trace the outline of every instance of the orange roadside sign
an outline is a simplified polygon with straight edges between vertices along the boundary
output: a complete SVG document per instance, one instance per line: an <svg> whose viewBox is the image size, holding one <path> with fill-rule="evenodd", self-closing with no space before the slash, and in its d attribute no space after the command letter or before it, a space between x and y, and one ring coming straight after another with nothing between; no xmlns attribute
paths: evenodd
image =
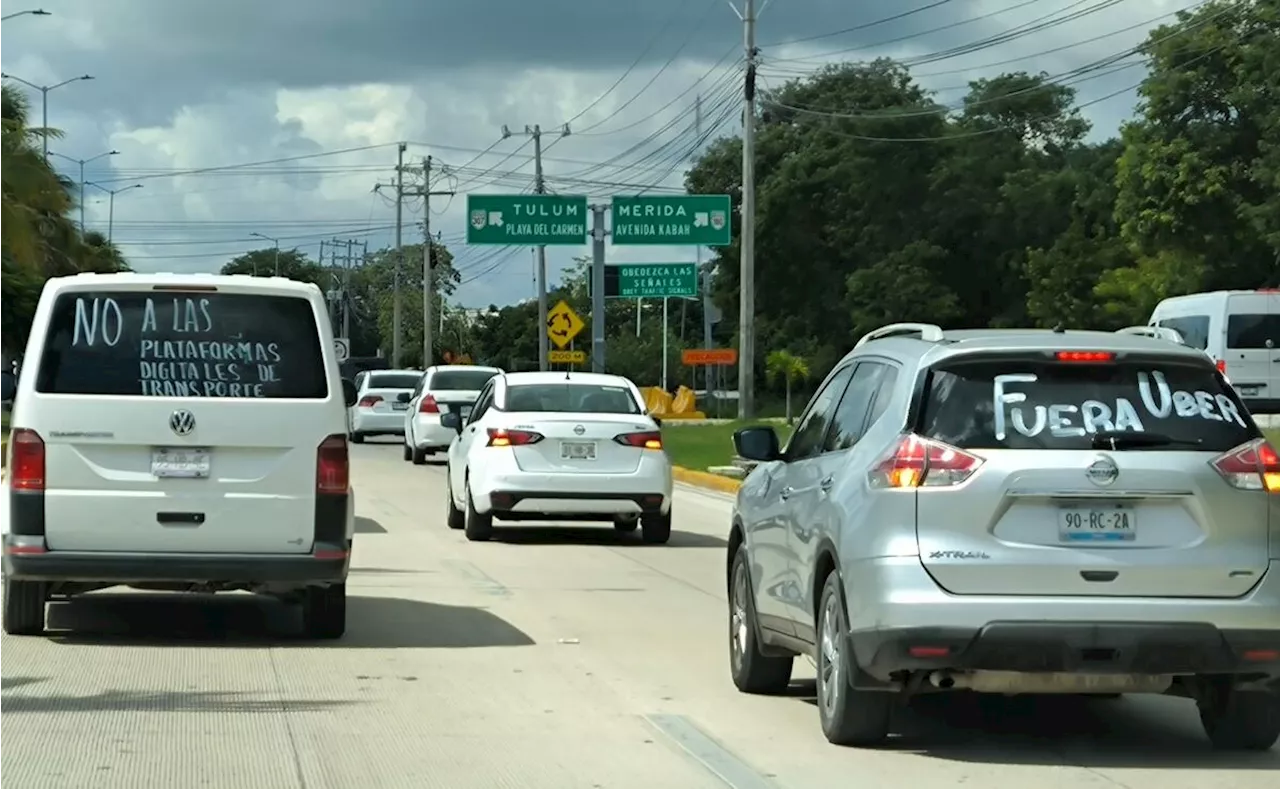
<svg viewBox="0 0 1280 789"><path fill-rule="evenodd" d="M684 350L682 354L682 363L687 366L732 365L737 363L738 357L736 349L730 348L722 349L694 349Z"/></svg>

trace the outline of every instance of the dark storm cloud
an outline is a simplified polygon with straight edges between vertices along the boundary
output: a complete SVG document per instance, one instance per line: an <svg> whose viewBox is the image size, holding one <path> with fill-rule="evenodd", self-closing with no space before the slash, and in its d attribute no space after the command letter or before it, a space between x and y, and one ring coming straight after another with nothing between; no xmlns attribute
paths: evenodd
<svg viewBox="0 0 1280 789"><path fill-rule="evenodd" d="M547 67L581 70L622 69L639 58L647 69L672 57L683 44L680 57L714 61L742 42L742 25L724 0L646 0L642 2L583 2L579 0L228 0L216 4L177 0L47 0L54 17L5 24L5 61L38 54L60 72L93 72L99 79L92 92L75 100L84 109L116 111L131 125L156 124L174 107L221 97L228 88L258 85L304 88L376 82L397 83L464 69L489 69L495 74ZM763 45L832 32L929 4L927 0L772 0L760 16L758 41ZM881 26L822 39L814 44L825 51L860 46L962 20L974 0L955 0L947 5ZM984 22L919 40L928 47L981 37ZM68 37L68 25L88 33Z"/></svg>

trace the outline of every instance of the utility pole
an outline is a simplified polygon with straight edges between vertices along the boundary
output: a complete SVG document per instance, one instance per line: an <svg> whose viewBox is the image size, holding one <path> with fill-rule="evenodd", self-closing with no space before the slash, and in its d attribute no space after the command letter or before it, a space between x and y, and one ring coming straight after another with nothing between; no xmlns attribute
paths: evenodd
<svg viewBox="0 0 1280 789"><path fill-rule="evenodd" d="M755 294L754 269L755 201L755 182L754 161L756 108L755 102L756 61L758 53L755 41L757 12L755 0L743 0L743 11L737 13L743 23L745 65L743 89L742 182L740 257L740 269L738 419L752 418L754 411L754 370L756 337L754 323Z"/></svg>
<svg viewBox="0 0 1280 789"><path fill-rule="evenodd" d="M538 329L539 369L544 372L549 369L548 355L549 349L549 340L546 329L548 316L546 255L546 247L540 244L537 248L537 267L536 276L537 282L539 325ZM543 149L542 142L543 133L539 125L525 126L524 134L533 138L535 155L535 194L546 194L542 158ZM558 133L559 138L571 134L569 124L565 124ZM504 138L512 133L504 126L503 130Z"/></svg>
<svg viewBox="0 0 1280 789"><path fill-rule="evenodd" d="M392 367L398 369L401 361L402 314L402 298L401 289L403 252L402 247L403 203L404 195L403 182L404 160L407 144L402 142L398 146L398 156L396 176L396 218L395 241L396 252L394 264L393 295L393 326Z"/></svg>
<svg viewBox="0 0 1280 789"><path fill-rule="evenodd" d="M423 161L423 183L420 193L424 200L423 245L423 370L432 365L434 344L433 339L433 311L434 279L432 263L433 242L430 229L431 216L430 201L431 196L454 196L454 191L432 191L430 179L433 157L428 155ZM440 318L443 320L443 302Z"/></svg>

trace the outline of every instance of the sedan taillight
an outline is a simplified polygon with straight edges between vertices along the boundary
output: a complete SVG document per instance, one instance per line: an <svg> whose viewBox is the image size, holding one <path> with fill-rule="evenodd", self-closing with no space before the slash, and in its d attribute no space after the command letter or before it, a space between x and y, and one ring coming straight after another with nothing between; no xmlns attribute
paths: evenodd
<svg viewBox="0 0 1280 789"><path fill-rule="evenodd" d="M358 402L357 407L364 408L370 408L376 405L377 403L382 402L383 398L375 395L367 395Z"/></svg>
<svg viewBox="0 0 1280 789"><path fill-rule="evenodd" d="M436 399L430 394L425 394L420 401L418 412L428 414L438 414L440 411Z"/></svg>
<svg viewBox="0 0 1280 789"><path fill-rule="evenodd" d="M510 430L503 428L487 428L488 438L487 447L501 447L530 445L535 444L543 440L544 436L537 432L521 430Z"/></svg>
<svg viewBox="0 0 1280 789"><path fill-rule="evenodd" d="M663 450L662 434L658 431L642 431L619 434L612 439L621 445L653 450Z"/></svg>

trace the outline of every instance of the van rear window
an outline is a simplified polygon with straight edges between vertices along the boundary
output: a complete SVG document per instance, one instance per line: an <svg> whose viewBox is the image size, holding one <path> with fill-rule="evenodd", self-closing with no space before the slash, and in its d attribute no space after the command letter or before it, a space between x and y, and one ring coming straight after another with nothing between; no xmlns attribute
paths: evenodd
<svg viewBox="0 0 1280 789"><path fill-rule="evenodd" d="M70 395L232 398L268 398L325 399L328 395L326 366L311 302L299 297L217 293L95 291L62 294L55 301L36 381L37 392Z"/></svg>
<svg viewBox="0 0 1280 789"><path fill-rule="evenodd" d="M1121 362L1113 364L1063 363L1013 358L946 363L932 370L921 422L921 434L964 449L1089 449L1095 432L1118 430L1164 435L1174 442L1142 449L1174 451L1200 450L1225 451L1260 435L1232 388L1224 385L1208 364Z"/></svg>
<svg viewBox="0 0 1280 789"><path fill-rule="evenodd" d="M1227 321L1227 347L1233 349L1264 349L1270 347L1280 347L1280 314L1230 314ZM1272 346L1267 346L1269 340Z"/></svg>

